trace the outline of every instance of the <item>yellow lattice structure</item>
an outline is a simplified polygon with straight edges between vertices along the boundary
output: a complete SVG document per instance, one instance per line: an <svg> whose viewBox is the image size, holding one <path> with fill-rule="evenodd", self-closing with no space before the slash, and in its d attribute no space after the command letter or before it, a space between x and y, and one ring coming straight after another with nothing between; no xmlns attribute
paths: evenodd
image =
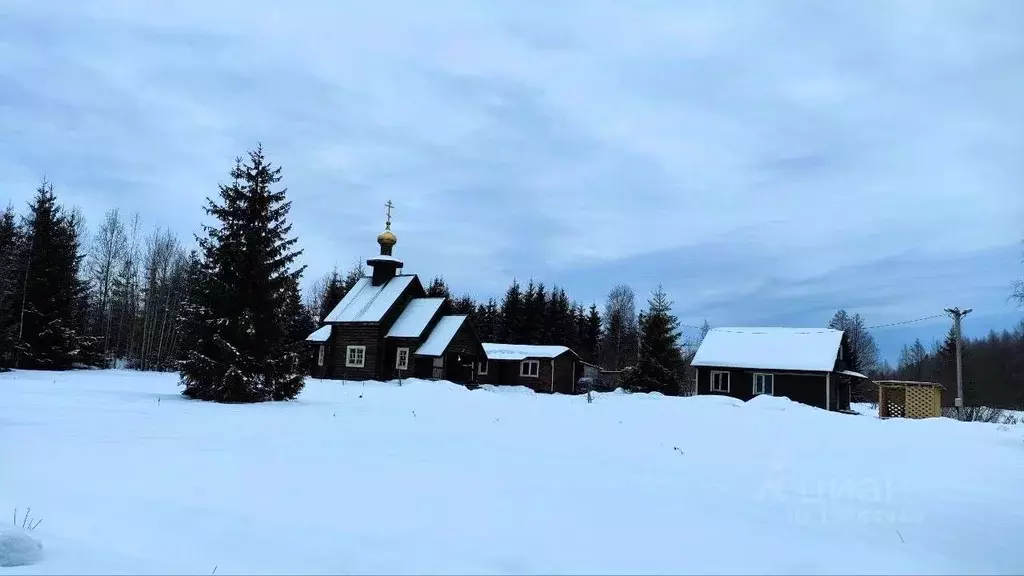
<svg viewBox="0 0 1024 576"><path fill-rule="evenodd" d="M928 418L941 416L941 395L943 386L937 383L908 381L878 381L879 391L879 416L883 418L895 417L912 418Z"/></svg>

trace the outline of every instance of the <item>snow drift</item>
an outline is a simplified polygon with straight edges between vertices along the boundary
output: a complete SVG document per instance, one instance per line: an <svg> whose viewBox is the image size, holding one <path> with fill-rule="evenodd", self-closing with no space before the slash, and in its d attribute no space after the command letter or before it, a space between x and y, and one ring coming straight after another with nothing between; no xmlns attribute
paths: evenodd
<svg viewBox="0 0 1024 576"><path fill-rule="evenodd" d="M53 373L15 371L0 376L0 511L32 502L33 513L45 518L45 556L32 566L0 569L5 574L132 573L248 574L429 573L490 574L782 573L812 574L1024 574L1019 536L1024 530L1024 450L1021 428L941 420L909 421L830 413L770 397L746 403L723 397L672 398L618 393L594 394L594 400L495 387L471 391L449 383L406 380L401 385L310 380L296 402L221 406L181 398L175 375L104 371Z"/></svg>
<svg viewBox="0 0 1024 576"><path fill-rule="evenodd" d="M42 559L42 543L28 534L26 530L16 527L0 528L0 567L17 567L28 566L36 563Z"/></svg>

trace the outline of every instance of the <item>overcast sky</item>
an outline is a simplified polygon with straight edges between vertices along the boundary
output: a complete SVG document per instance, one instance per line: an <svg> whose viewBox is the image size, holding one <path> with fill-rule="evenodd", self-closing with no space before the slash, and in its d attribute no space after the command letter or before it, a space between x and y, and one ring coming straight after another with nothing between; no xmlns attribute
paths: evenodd
<svg viewBox="0 0 1024 576"><path fill-rule="evenodd" d="M964 328L974 334L1016 324L1024 315L1007 302L1010 283L1024 274L1020 245L1024 224L1024 3L971 1L551 1L185 1L181 2L0 0L0 193L22 206L45 173L64 202L80 206L92 224L111 206L189 236L202 220L202 200L226 180L233 158L261 141L272 161L282 166L293 204L291 215L312 277L374 253L387 199L395 202L396 253L420 276L443 274L455 291L498 297L513 276L563 285L576 299L601 301L613 283L629 282L641 297L663 282L683 323L823 325L838 306L863 314L871 326L941 314L945 305L975 308ZM876 331L888 357L907 337L941 337L949 320L939 319Z"/></svg>

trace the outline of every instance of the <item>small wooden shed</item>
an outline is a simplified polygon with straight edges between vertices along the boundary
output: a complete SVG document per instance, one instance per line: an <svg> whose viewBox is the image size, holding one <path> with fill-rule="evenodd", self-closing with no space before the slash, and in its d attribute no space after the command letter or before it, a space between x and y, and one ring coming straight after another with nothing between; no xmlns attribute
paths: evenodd
<svg viewBox="0 0 1024 576"><path fill-rule="evenodd" d="M886 380L876 382L879 388L878 411L881 418L897 417L906 418L928 418L941 416L941 397L944 387L940 384L931 382Z"/></svg>

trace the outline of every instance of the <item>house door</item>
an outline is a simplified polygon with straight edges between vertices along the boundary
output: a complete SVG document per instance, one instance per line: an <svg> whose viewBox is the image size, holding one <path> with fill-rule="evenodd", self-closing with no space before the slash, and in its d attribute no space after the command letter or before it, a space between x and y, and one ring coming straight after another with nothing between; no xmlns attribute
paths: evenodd
<svg viewBox="0 0 1024 576"><path fill-rule="evenodd" d="M438 357L433 358L432 374L432 378L437 379L445 379L445 359L443 355Z"/></svg>
<svg viewBox="0 0 1024 576"><path fill-rule="evenodd" d="M460 383L469 383L473 382L474 374L475 356L469 355L462 353L452 353L447 355L446 362L448 368L447 373L447 379L453 382Z"/></svg>

